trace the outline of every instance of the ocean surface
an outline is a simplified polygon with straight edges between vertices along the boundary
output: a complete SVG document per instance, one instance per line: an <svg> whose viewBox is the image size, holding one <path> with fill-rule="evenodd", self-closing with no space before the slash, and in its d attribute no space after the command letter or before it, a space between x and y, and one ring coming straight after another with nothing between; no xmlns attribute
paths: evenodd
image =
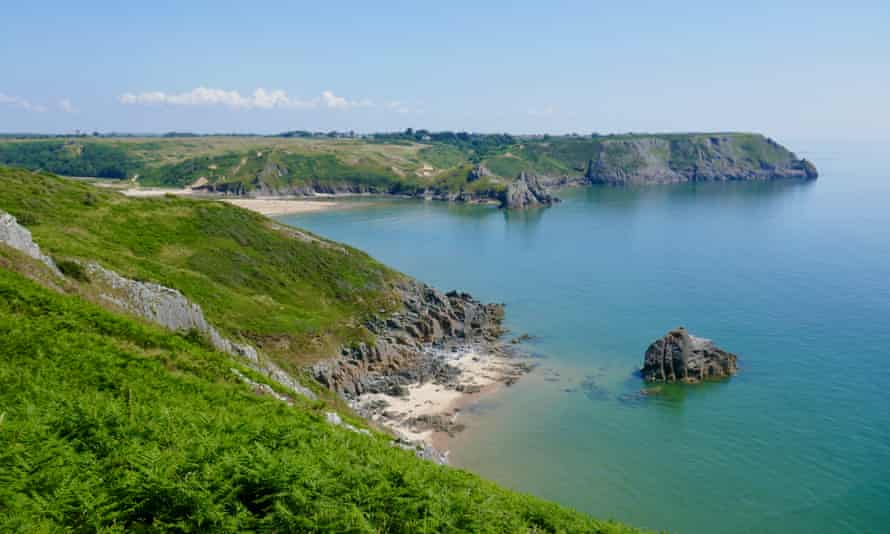
<svg viewBox="0 0 890 534"><path fill-rule="evenodd" d="M441 288L465 290L484 300L507 303L507 323L516 335L527 332L536 338L525 346L538 357L539 368L516 385L480 403L463 416L471 427L454 442L451 463L512 487L600 516L640 526L688 533L743 532L890 532L890 169L884 148L823 144L796 147L819 167L822 176L815 182L695 184L633 188L593 187L559 191L563 204L526 212L505 212L488 207L405 200L362 199L349 209L285 217L279 219L362 249L391 266ZM648 344L679 324L740 356L740 374L725 382L663 388L659 396L641 397L642 381L636 374Z"/></svg>

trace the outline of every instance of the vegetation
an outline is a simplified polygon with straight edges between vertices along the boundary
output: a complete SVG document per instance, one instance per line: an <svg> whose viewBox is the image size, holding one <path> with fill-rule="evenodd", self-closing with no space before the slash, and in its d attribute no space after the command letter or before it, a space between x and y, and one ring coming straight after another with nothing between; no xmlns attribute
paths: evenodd
<svg viewBox="0 0 890 534"><path fill-rule="evenodd" d="M174 335L110 313L76 297L54 293L6 269L0 267L0 530L7 532L92 531L113 532L235 532L260 530L286 532L618 532L628 530L616 524L600 523L553 504L502 489L471 474L418 460L412 454L390 446L384 436L357 433L325 423L319 404L297 400L293 407L267 397L255 396L229 369L237 366L225 355L214 352L193 338ZM22 257L5 258L10 252L0 245L0 264L21 266Z"/></svg>
<svg viewBox="0 0 890 534"><path fill-rule="evenodd" d="M241 382L233 369L262 383L264 378L217 351L196 333L176 334L102 308L85 271L76 260L94 260L125 275L175 287L202 305L210 321L231 335L249 339L269 353L296 362L321 351L321 345L361 338L364 315L395 304L388 288L399 275L356 250L274 222L224 203L176 198L132 199L82 183L39 173L0 167L0 208L27 221L35 238L67 277L59 280L41 263L0 245L0 531L206 532L265 531L302 532L626 532L626 526L598 521L533 497L512 492L463 471L435 465L391 445L389 437L373 431L364 434L327 423L328 403L296 397L291 405L260 394ZM348 422L363 425L347 413L340 413Z"/></svg>
<svg viewBox="0 0 890 534"><path fill-rule="evenodd" d="M63 264L73 278L79 276L65 260L95 261L128 277L155 282L178 289L201 306L210 321L233 338L247 340L274 357L281 364L292 371L320 357L335 354L339 345L371 339L362 325L369 314L396 306L390 283L401 276L357 250L276 223L257 214L224 203L171 197L148 199L134 199L87 184L43 174L0 168L0 208L29 223L29 228L43 249Z"/></svg>
<svg viewBox="0 0 890 534"><path fill-rule="evenodd" d="M0 143L0 163L36 170L41 170L69 176L77 176L122 179L138 168L138 164L126 151L114 146L100 143L80 143L65 141L42 141Z"/></svg>
<svg viewBox="0 0 890 534"><path fill-rule="evenodd" d="M679 171L690 169L701 156L716 153L712 138L719 137L728 140L719 150L756 167L784 162L794 155L774 142L757 134L731 133L709 134L637 134L577 136L514 136L507 134L478 134L463 132L437 132L410 129L400 132L357 138L353 133L293 131L272 137L250 136L199 136L194 134L172 133L156 138L131 138L81 137L65 139L0 139L0 163L73 176L131 178L146 186L205 187L238 194L255 190L281 193L316 190L406 194L417 195L429 191L442 195L466 192L493 197L522 171L547 176L578 176L585 172L589 161L605 157L611 164L631 173L645 163L632 146L637 140L659 141L647 145L664 165ZM463 171L481 163L494 174L485 184L473 184Z"/></svg>

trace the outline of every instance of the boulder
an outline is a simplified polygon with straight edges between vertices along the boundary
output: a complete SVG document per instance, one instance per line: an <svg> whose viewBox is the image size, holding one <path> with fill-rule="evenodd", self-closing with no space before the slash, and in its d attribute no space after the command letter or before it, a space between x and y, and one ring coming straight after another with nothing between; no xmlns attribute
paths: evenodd
<svg viewBox="0 0 890 534"><path fill-rule="evenodd" d="M645 380L651 382L676 382L695 383L703 380L716 379L731 376L737 372L737 356L719 348L710 340L690 335L682 326L667 333L664 337L653 342L646 351L642 374Z"/></svg>
<svg viewBox="0 0 890 534"><path fill-rule="evenodd" d="M23 253L28 256L45 264L55 274L60 277L64 276L51 258L43 253L38 245L33 241L31 233L28 229L18 223L15 217L7 213L0 211L0 242Z"/></svg>
<svg viewBox="0 0 890 534"><path fill-rule="evenodd" d="M508 184L507 188L500 196L500 207L510 209L553 205L561 200L551 194L549 190L540 182L537 176L531 175L523 171L516 180Z"/></svg>

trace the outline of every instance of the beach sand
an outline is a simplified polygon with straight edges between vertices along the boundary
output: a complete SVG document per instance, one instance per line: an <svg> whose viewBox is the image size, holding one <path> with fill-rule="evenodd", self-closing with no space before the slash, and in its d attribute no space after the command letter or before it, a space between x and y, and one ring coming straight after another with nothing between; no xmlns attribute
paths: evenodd
<svg viewBox="0 0 890 534"><path fill-rule="evenodd" d="M223 198L224 201L234 205L254 211L267 216L309 213L346 207L346 203L326 200L287 199L277 198Z"/></svg>
<svg viewBox="0 0 890 534"><path fill-rule="evenodd" d="M189 196L219 200L268 216L309 213L347 207L347 203L328 200L318 200L312 199L275 197L265 198L240 198L226 197L200 192L187 188L128 188L120 191L123 195L139 198L157 197L166 195Z"/></svg>
<svg viewBox="0 0 890 534"><path fill-rule="evenodd" d="M362 411L369 412L372 420L394 431L408 440L424 442L447 454L451 433L461 431L459 420L461 410L519 378L528 369L526 360L491 352L485 352L473 348L446 357L448 363L461 371L456 380L446 385L428 382L406 386L407 395L395 396L379 393L362 395L358 400L358 406ZM438 420L439 424L429 425L429 419ZM373 409L374 404L379 406L385 403L385 408ZM428 422L418 422L417 418L426 419Z"/></svg>

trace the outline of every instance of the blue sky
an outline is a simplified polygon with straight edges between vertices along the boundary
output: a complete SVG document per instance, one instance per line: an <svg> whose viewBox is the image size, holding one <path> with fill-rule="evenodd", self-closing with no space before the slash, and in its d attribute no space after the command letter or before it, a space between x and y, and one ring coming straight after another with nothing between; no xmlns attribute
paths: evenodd
<svg viewBox="0 0 890 534"><path fill-rule="evenodd" d="M371 131L418 128L524 133L726 130L760 131L781 138L890 137L890 2L591 2L482 2L468 2L126 2L6 2L0 9L0 131L66 132L80 130L159 132L172 130L269 133L294 129Z"/></svg>

